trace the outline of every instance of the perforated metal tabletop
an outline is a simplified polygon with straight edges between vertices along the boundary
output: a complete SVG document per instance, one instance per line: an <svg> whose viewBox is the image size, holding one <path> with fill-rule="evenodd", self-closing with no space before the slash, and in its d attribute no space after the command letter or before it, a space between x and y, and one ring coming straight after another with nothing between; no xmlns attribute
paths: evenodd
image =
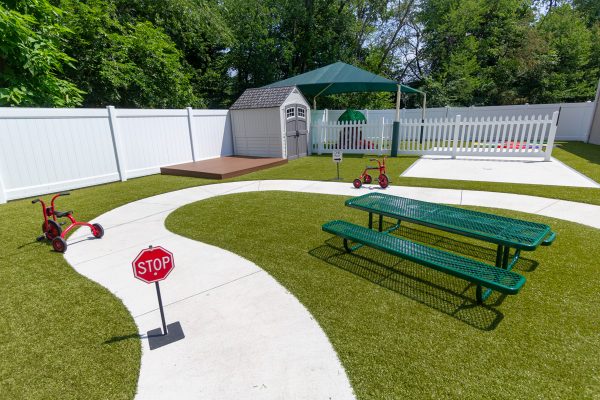
<svg viewBox="0 0 600 400"><path fill-rule="evenodd" d="M478 239L521 250L533 250L538 247L551 232L551 228L547 225L449 206L379 193L370 193L346 201L346 206L404 221L410 222Z"/></svg>

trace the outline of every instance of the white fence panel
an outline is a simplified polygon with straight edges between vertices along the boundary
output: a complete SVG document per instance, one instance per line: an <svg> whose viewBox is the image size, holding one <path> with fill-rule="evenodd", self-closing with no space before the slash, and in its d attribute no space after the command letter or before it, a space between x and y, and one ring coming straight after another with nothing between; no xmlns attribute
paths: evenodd
<svg viewBox="0 0 600 400"><path fill-rule="evenodd" d="M44 193L53 192L114 181L119 179L114 151L106 109L73 109L69 110L20 108L2 108L0 112L0 173L5 192L5 200L26 197Z"/></svg>
<svg viewBox="0 0 600 400"><path fill-rule="evenodd" d="M15 199L121 180L134 177L158 173L161 166L233 154L230 118L227 110L153 110L119 109L109 107L105 109L52 109L30 108L0 108L0 203Z"/></svg>
<svg viewBox="0 0 600 400"><path fill-rule="evenodd" d="M187 110L153 110L131 109L118 109L116 113L117 123L117 130L124 152L127 179L161 172L159 167L192 161Z"/></svg>
<svg viewBox="0 0 600 400"><path fill-rule="evenodd" d="M193 138L193 143L195 160L199 160L223 156L234 155L230 116L227 110L192 110Z"/></svg>

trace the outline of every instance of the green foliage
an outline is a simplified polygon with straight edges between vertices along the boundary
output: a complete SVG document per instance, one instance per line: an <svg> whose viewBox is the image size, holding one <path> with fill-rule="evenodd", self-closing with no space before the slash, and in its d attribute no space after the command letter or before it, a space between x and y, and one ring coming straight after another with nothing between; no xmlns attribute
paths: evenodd
<svg viewBox="0 0 600 400"><path fill-rule="evenodd" d="M587 28L584 17L568 4L551 7L547 14L535 21L530 2L522 0L503 0L495 2L484 0L431 0L426 3L420 16L425 26L426 44L426 55L431 67L431 73L425 80L425 90L433 93L432 100L433 105L483 105L578 101L593 99L598 73L597 57L593 51L595 30Z"/></svg>
<svg viewBox="0 0 600 400"><path fill-rule="evenodd" d="M586 101L594 98L596 88L599 69L592 52L594 48L599 49L593 42L595 32L587 28L581 15L569 5L565 5L553 8L547 15L543 17L537 27L538 32L547 44L546 59L543 68L537 69L536 74L528 77L531 86L532 102Z"/></svg>
<svg viewBox="0 0 600 400"><path fill-rule="evenodd" d="M321 0L302 2L288 0L284 1L240 0L225 0L226 18L234 34L236 40L230 49L228 55L229 64L234 78L234 94L240 94L245 88L260 86L323 66L340 60L349 62L353 61L351 54L355 41L353 34L354 17L349 4L343 1L331 1Z"/></svg>
<svg viewBox="0 0 600 400"><path fill-rule="evenodd" d="M62 15L61 10L53 6L46 0L33 0L26 2L0 2L0 105L73 107L80 104L82 100L82 92L72 83L59 77L66 67L71 68L74 60L62 51L62 41L72 33L62 25Z"/></svg>
<svg viewBox="0 0 600 400"><path fill-rule="evenodd" d="M101 106L112 105L124 107L174 108L189 106L201 107L205 105L194 92L191 82L193 73L183 59L183 54L163 31L148 22L119 22L118 11L113 3L100 0L92 0L85 2L70 0L62 0L61 7L68 12L65 18L66 24L75 34L68 44L68 52L79 60L78 70L70 73L69 77L87 92L84 104L88 106Z"/></svg>
<svg viewBox="0 0 600 400"><path fill-rule="evenodd" d="M227 73L228 67L225 61L225 52L233 42L233 36L230 28L223 18L221 9L217 3L205 0L164 0L159 2L152 0L133 1L127 0L116 1L119 19L123 22L134 24L143 21L148 21L165 32L182 53L184 61L182 63L192 74L191 81L194 92L210 106L222 106L224 99L229 97L229 85Z"/></svg>
<svg viewBox="0 0 600 400"><path fill-rule="evenodd" d="M123 107L227 107L248 87L258 87L338 61L344 61L429 92L430 105L487 105L589 100L593 98L600 68L600 3L596 0L311 0L301 2L290 0L138 0L34 0L28 1L0 0L0 105L44 106L104 106L110 104ZM357 93L319 98L319 107L389 108L394 106L394 95ZM414 105L421 99L410 95L406 104Z"/></svg>

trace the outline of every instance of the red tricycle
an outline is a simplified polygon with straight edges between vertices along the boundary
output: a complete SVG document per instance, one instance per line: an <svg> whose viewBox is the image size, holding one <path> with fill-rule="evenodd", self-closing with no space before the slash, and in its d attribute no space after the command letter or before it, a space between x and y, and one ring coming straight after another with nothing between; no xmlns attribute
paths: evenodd
<svg viewBox="0 0 600 400"><path fill-rule="evenodd" d="M358 189L362 186L363 182L366 184L370 184L372 181L372 177L368 173L369 170L379 170L379 175L377 180L381 188L386 188L389 184L389 180L386 174L386 166L385 162L386 160L386 156L384 156L382 161L371 157L370 161L376 161L378 165L377 167L373 167L367 166L359 178L355 179L353 182L354 187Z"/></svg>
<svg viewBox="0 0 600 400"><path fill-rule="evenodd" d="M67 192L59 193L52 197L50 206L48 208L42 199L33 200L31 204L41 203L44 220L42 227L43 234L36 239L39 241L46 239L50 241L54 250L61 253L65 252L67 248L66 235L74 228L78 226L86 226L90 228L92 234L95 238L99 238L103 237L104 233L103 227L97 223L93 224L77 221L72 215L73 211L64 211L66 212L57 211L54 204L56 199L61 196L65 196L71 194ZM61 226L63 224L58 222L56 218L62 218L67 217L71 223L64 231Z"/></svg>

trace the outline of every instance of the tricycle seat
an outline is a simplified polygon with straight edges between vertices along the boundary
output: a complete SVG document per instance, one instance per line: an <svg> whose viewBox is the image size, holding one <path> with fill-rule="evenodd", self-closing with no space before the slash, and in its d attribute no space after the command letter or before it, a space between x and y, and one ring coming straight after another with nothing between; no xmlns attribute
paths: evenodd
<svg viewBox="0 0 600 400"><path fill-rule="evenodd" d="M71 215L73 212L73 210L65 211L66 212L56 211L55 209L54 214L55 216L59 218L65 217Z"/></svg>

